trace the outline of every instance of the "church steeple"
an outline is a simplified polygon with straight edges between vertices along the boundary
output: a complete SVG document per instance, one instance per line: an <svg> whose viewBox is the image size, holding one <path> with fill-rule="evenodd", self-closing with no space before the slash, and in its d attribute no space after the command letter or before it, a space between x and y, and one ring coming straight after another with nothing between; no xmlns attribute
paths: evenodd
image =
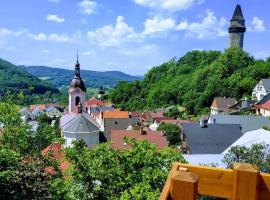
<svg viewBox="0 0 270 200"><path fill-rule="evenodd" d="M80 77L80 66L78 56L78 50L77 52L77 60L75 66L75 76Z"/></svg>
<svg viewBox="0 0 270 200"><path fill-rule="evenodd" d="M234 47L232 46L243 48L243 46L244 34L246 30L245 23L245 19L244 19L241 7L238 3L237 5L232 18L230 21L230 26L228 29L228 31L230 35L230 47Z"/></svg>

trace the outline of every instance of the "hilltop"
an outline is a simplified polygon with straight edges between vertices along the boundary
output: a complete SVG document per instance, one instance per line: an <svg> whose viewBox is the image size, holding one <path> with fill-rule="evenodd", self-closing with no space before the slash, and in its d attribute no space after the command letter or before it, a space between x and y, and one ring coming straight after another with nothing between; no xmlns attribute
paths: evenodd
<svg viewBox="0 0 270 200"><path fill-rule="evenodd" d="M184 106L189 114L195 114L195 115L209 111L209 107L214 97L221 96L234 97L238 99L251 96L252 90L256 83L262 78L266 78L270 77L270 57L266 60L257 60L239 48L229 48L224 53L217 51L194 51L190 52L178 59L173 59L169 61L151 69L145 76L143 80L130 83L124 82L119 83L114 90L111 91L109 95L110 100L119 107L126 110L142 110L152 108L156 108L165 107L173 105L179 105Z"/></svg>
<svg viewBox="0 0 270 200"><path fill-rule="evenodd" d="M96 88L102 85L105 86L109 88L113 87L117 85L118 81L125 81L130 82L136 80L141 80L142 78L143 77L129 75L122 72L116 71L110 71L102 72L86 70L81 70L81 75L87 87ZM53 84L59 88L59 87L68 86L70 82L74 75L74 70L69 70L65 69L55 68L43 66L18 66L22 69L23 69L27 71L33 75L40 78L40 79L45 80Z"/></svg>
<svg viewBox="0 0 270 200"><path fill-rule="evenodd" d="M3 94L5 90L6 91L8 90L15 93L22 92L25 94L30 94L28 95L37 94L44 94L45 92L58 93L58 89L51 84L45 81L41 80L29 73L15 65L5 60L1 59L0 60L0 94Z"/></svg>

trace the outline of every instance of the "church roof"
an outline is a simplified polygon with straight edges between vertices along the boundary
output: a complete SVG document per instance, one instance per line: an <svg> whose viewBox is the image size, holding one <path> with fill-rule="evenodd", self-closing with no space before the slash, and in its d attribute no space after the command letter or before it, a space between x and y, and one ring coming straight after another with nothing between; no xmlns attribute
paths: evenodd
<svg viewBox="0 0 270 200"><path fill-rule="evenodd" d="M86 92L86 88L82 79L81 78L81 77L75 75L75 76L71 82L70 85L70 87L75 88L79 88L83 91Z"/></svg>
<svg viewBox="0 0 270 200"><path fill-rule="evenodd" d="M63 127L63 132L66 133L75 133L73 134L80 133L88 133L99 132L100 130L99 126L94 120L91 116L85 113L82 113L77 115L73 118L65 125Z"/></svg>
<svg viewBox="0 0 270 200"><path fill-rule="evenodd" d="M238 4L236 7L232 18L231 21L235 21L244 20L243 14L241 8L242 7Z"/></svg>

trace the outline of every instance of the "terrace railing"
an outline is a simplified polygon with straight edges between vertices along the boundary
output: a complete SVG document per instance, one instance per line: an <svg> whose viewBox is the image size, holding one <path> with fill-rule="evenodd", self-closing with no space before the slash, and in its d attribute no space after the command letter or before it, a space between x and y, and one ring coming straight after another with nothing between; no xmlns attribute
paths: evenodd
<svg viewBox="0 0 270 200"><path fill-rule="evenodd" d="M270 200L270 174L259 173L257 167L253 165L240 163L234 163L233 169L226 169L211 167L190 165L188 164L174 163L167 179L160 197L160 200L197 200L198 195L204 195L234 200Z"/></svg>

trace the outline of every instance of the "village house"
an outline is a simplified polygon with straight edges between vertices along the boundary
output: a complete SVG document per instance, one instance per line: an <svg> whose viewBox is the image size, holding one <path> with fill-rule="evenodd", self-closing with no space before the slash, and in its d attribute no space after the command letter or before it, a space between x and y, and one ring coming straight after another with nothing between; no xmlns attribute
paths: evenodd
<svg viewBox="0 0 270 200"><path fill-rule="evenodd" d="M32 113L28 107L23 107L19 112L23 121L26 122L30 121L31 120L33 116L32 117Z"/></svg>
<svg viewBox="0 0 270 200"><path fill-rule="evenodd" d="M127 111L119 111L115 112L105 112L101 115L103 115L102 125L102 129L104 132L105 137L109 140L111 139L111 134L110 134L112 130L125 130L132 124L136 123L138 119L137 117L131 117Z"/></svg>
<svg viewBox="0 0 270 200"><path fill-rule="evenodd" d="M48 107L45 111L48 117L53 118L57 117L61 117L62 113L57 109L56 108L51 106L52 107Z"/></svg>
<svg viewBox="0 0 270 200"><path fill-rule="evenodd" d="M221 113L227 114L231 111L231 107L237 103L236 99L235 98L221 97L215 97L211 105L211 114L213 115Z"/></svg>
<svg viewBox="0 0 270 200"><path fill-rule="evenodd" d="M261 104L256 105L256 114L259 115L266 117L270 117L270 100L267 101Z"/></svg>
<svg viewBox="0 0 270 200"><path fill-rule="evenodd" d="M255 100L259 101L266 95L270 93L270 79L261 79L259 83L254 87L252 94L252 99Z"/></svg>
<svg viewBox="0 0 270 200"><path fill-rule="evenodd" d="M182 128L184 140L187 144L187 152L190 154L220 154L224 151L234 142L242 136L242 133L239 124L208 124L206 120L201 119L199 123L181 123Z"/></svg>
<svg viewBox="0 0 270 200"><path fill-rule="evenodd" d="M130 138L134 138L136 140L147 140L149 143L157 145L157 148L160 149L165 148L163 147L168 147L168 143L166 139L166 138L162 132L163 131L156 131L146 130L140 129L142 130L113 130L111 131L111 135L112 147L116 149L128 149L131 147L125 143L124 139L123 141L124 137Z"/></svg>

